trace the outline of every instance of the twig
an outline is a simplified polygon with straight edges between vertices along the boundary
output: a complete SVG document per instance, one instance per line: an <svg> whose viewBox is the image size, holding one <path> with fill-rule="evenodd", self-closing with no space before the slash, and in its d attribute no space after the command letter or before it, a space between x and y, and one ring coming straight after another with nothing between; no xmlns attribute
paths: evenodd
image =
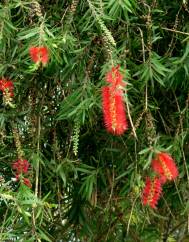
<svg viewBox="0 0 189 242"><path fill-rule="evenodd" d="M136 197L132 205L132 206L129 218L127 226L127 230L126 231L128 237L130 226L131 220L133 212L134 207L138 197Z"/></svg>
<svg viewBox="0 0 189 242"><path fill-rule="evenodd" d="M184 32L172 29L167 28L165 27L161 27L161 29L165 30L176 33L185 35L189 36L189 33Z"/></svg>
<svg viewBox="0 0 189 242"><path fill-rule="evenodd" d="M164 201L166 206L169 211L169 212L172 217L174 221L175 217L172 212L165 198L164 197L163 195L162 198Z"/></svg>
<svg viewBox="0 0 189 242"><path fill-rule="evenodd" d="M146 61L145 54L145 49L144 40L143 33L140 27L138 27L141 37L142 50L143 58L143 63L147 62Z"/></svg>
<svg viewBox="0 0 189 242"><path fill-rule="evenodd" d="M136 139L138 140L135 128L133 124L132 119L130 113L130 109L128 104L128 100L126 96L126 103L127 111L129 119L132 129L133 134Z"/></svg>
<svg viewBox="0 0 189 242"><path fill-rule="evenodd" d="M38 192L39 178L39 159L37 159L36 170L36 177L35 190L35 194L36 198L38 196ZM37 133L38 137L37 146L37 152L39 158L40 144L40 140L41 124L41 120L39 115L38 118L38 135Z"/></svg>

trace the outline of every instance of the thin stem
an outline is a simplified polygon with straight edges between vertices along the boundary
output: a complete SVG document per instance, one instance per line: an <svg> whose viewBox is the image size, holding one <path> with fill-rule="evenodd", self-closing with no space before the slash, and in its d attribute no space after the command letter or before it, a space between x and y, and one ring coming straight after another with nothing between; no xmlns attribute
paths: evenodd
<svg viewBox="0 0 189 242"><path fill-rule="evenodd" d="M165 198L164 197L163 195L162 198L164 201L166 206L169 211L169 212L172 217L174 221L175 217L172 212Z"/></svg>
<svg viewBox="0 0 189 242"><path fill-rule="evenodd" d="M132 206L129 218L127 226L127 228L126 233L128 237L130 226L131 220L133 212L135 206L136 200L137 202L138 197L136 197L132 205Z"/></svg>
<svg viewBox="0 0 189 242"><path fill-rule="evenodd" d="M37 137L38 137L37 144L37 158L38 156L36 167L36 175L35 190L35 195L37 198L38 194L39 178L39 171L40 167L39 164L39 160L40 144L40 140L41 124L41 119L39 115L38 118L38 130Z"/></svg>
<svg viewBox="0 0 189 242"><path fill-rule="evenodd" d="M143 33L140 27L138 27L141 37L142 50L143 58L143 63L147 62L146 61L145 54L145 49L144 40Z"/></svg>
<svg viewBox="0 0 189 242"><path fill-rule="evenodd" d="M165 30L176 33L185 35L189 36L189 33L176 30L167 28L165 27L160 27L164 30Z"/></svg>
<svg viewBox="0 0 189 242"><path fill-rule="evenodd" d="M175 181L174 182L177 192L178 196L181 204L184 206L184 204L179 191L178 188L178 187Z"/></svg>
<svg viewBox="0 0 189 242"><path fill-rule="evenodd" d="M38 117L38 128L37 133L38 131L37 136L37 157L38 157L36 162L37 162L36 167L36 171L35 188L35 195L37 198L38 194L39 178L39 156L40 144L40 140L41 124L41 120L39 115ZM35 212L35 208L33 204L32 206L32 232L35 237L36 237L37 241L39 241L39 239L36 231L36 227Z"/></svg>
<svg viewBox="0 0 189 242"><path fill-rule="evenodd" d="M135 128L131 117L130 110L128 103L128 101L127 96L125 97L126 101L127 112L129 119L132 129L133 134L136 139L138 139L137 136Z"/></svg>

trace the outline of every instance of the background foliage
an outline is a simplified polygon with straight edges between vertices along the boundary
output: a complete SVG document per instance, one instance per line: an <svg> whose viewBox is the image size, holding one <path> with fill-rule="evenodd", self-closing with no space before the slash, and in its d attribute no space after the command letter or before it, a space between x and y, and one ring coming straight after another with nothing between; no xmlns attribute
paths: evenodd
<svg viewBox="0 0 189 242"><path fill-rule="evenodd" d="M0 189L0 241L89 241L143 241L147 242L170 241L189 241L189 175L188 171L189 145L189 123L189 7L186 0L118 0L46 0L38 2L34 0L2 0L0 4L0 68L1 78L13 79L15 87L14 108L4 105L1 100L0 125L0 170L1 174ZM127 85L125 96L129 129L122 137L116 137L107 133L103 124L101 105L101 87L105 84L104 75L112 66L119 63ZM172 154L179 168L179 177L176 181L165 186L163 196L156 210L142 206L140 199L145 177L151 173L149 167L154 147L158 149L165 149ZM33 185L32 189L13 181L14 174L11 168L12 161L18 158L12 131L14 126L17 130L25 157L31 163L30 176ZM40 45L48 46L50 54L50 61L46 67L33 65L29 55L29 47Z"/></svg>

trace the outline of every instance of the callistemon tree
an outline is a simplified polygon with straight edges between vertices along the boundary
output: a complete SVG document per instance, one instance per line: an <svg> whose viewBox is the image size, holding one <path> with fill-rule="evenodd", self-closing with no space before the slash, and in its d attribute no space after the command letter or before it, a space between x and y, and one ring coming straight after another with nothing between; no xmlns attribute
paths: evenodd
<svg viewBox="0 0 189 242"><path fill-rule="evenodd" d="M187 1L175 0L53 0L37 1L33 0L1 0L0 5L0 214L0 241L21 241L25 242L40 241L59 242L84 241L91 242L118 241L143 241L147 242L170 241L188 241L189 225L189 78L189 6Z"/></svg>

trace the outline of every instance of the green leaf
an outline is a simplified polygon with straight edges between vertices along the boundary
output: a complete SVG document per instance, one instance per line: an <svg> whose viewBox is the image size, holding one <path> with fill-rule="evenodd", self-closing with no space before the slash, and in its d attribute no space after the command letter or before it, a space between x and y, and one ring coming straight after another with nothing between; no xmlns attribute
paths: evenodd
<svg viewBox="0 0 189 242"><path fill-rule="evenodd" d="M40 237L44 240L48 242L52 242L52 241L45 233L42 229L38 228L37 229L39 232Z"/></svg>

